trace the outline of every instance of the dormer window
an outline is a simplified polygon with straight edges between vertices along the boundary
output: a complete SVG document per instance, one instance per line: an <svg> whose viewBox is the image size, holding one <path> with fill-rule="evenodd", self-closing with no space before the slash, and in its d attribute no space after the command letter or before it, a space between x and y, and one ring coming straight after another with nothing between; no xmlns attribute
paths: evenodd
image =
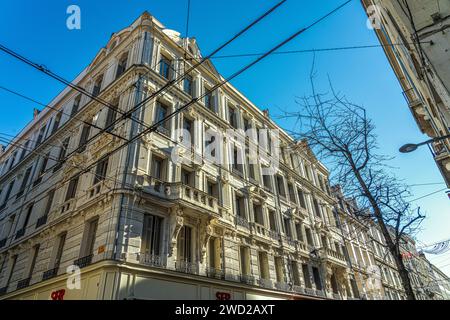
<svg viewBox="0 0 450 320"><path fill-rule="evenodd" d="M116 75L116 79L120 77L126 70L128 61L128 53L124 53L119 60Z"/></svg>
<svg viewBox="0 0 450 320"><path fill-rule="evenodd" d="M159 71L160 75L166 79L169 79L170 75L170 67L171 63L170 59L162 55L160 61L159 65L160 65Z"/></svg>

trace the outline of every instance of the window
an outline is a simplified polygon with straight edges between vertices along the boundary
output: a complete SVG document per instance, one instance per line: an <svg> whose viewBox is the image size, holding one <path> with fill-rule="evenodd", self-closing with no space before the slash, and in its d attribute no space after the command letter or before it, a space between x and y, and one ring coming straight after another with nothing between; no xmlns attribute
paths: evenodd
<svg viewBox="0 0 450 320"><path fill-rule="evenodd" d="M244 197L235 194L235 212L236 216L240 217L245 218L245 206Z"/></svg>
<svg viewBox="0 0 450 320"><path fill-rule="evenodd" d="M193 145L194 141L194 132L193 121L185 117L183 117L183 138L182 142L185 146L190 147Z"/></svg>
<svg viewBox="0 0 450 320"><path fill-rule="evenodd" d="M57 249L53 266L53 268L59 268L61 261L62 256L65 243L67 234L65 231L64 233L62 233L58 236L55 248Z"/></svg>
<svg viewBox="0 0 450 320"><path fill-rule="evenodd" d="M106 119L105 126L106 131L110 132L114 129L117 116L119 102L117 100L112 103L111 102L111 107L108 108L107 115Z"/></svg>
<svg viewBox="0 0 450 320"><path fill-rule="evenodd" d="M283 259L280 257L275 257L274 259L276 275L276 281L279 283L284 283L285 281L284 272L283 268L284 269L283 265L284 265Z"/></svg>
<svg viewBox="0 0 450 320"><path fill-rule="evenodd" d="M250 120L248 118L244 117L243 120L244 130L246 131L250 129L251 129L250 122Z"/></svg>
<svg viewBox="0 0 450 320"><path fill-rule="evenodd" d="M59 170L62 166L63 162L64 162L68 146L70 141L70 137L67 137L63 142L58 156L58 160L54 167L53 172L55 172Z"/></svg>
<svg viewBox="0 0 450 320"><path fill-rule="evenodd" d="M16 151L12 154L12 158L11 156L8 169L8 171L11 170L11 169L14 165L16 159L17 153L17 151Z"/></svg>
<svg viewBox="0 0 450 320"><path fill-rule="evenodd" d="M278 175L277 174L276 180L277 178L277 191L279 196L286 197L284 185L284 180L282 176Z"/></svg>
<svg viewBox="0 0 450 320"><path fill-rule="evenodd" d="M184 185L194 187L195 185L195 180L194 182L195 175L194 173L189 171L185 169L182 169L181 172L181 181Z"/></svg>
<svg viewBox="0 0 450 320"><path fill-rule="evenodd" d="M321 215L320 206L317 200L318 199L313 199L314 209L314 211L317 217L321 218Z"/></svg>
<svg viewBox="0 0 450 320"><path fill-rule="evenodd" d="M75 198L77 189L78 182L79 178L78 177L74 177L76 178L71 179L69 183L65 199L65 201Z"/></svg>
<svg viewBox="0 0 450 320"><path fill-rule="evenodd" d="M248 168L248 174L249 178L255 181L256 181L256 168L254 163L252 163L253 161L249 154L247 154L246 157Z"/></svg>
<svg viewBox="0 0 450 320"><path fill-rule="evenodd" d="M269 280L270 278L269 270L267 253L263 252L259 252L258 255L259 268L260 278L262 279Z"/></svg>
<svg viewBox="0 0 450 320"><path fill-rule="evenodd" d="M0 206L0 210L4 208L5 208L6 205L9 199L11 193L14 186L15 180L12 180L8 186L7 191L3 200L2 206L1 204Z"/></svg>
<svg viewBox="0 0 450 320"><path fill-rule="evenodd" d="M96 167L96 173L94 179L94 185L104 180L105 180L107 172L108 167L108 163L109 159L107 158L98 163Z"/></svg>
<svg viewBox="0 0 450 320"><path fill-rule="evenodd" d="M35 186L41 182L44 175L46 171L46 166L47 168L48 161L50 154L47 154L42 160L39 171L35 180L33 183L33 186Z"/></svg>
<svg viewBox="0 0 450 320"><path fill-rule="evenodd" d="M214 108L213 97L212 93L209 89L205 87L205 91L204 98L205 107L209 109L214 112Z"/></svg>
<svg viewBox="0 0 450 320"><path fill-rule="evenodd" d="M39 131L39 132L36 143L35 147L39 146L42 142L45 134L46 129L46 125L44 125Z"/></svg>
<svg viewBox="0 0 450 320"><path fill-rule="evenodd" d="M160 75L166 79L169 79L170 75L170 71L171 61L166 57L162 55L161 58L160 62L160 66L159 71Z"/></svg>
<svg viewBox="0 0 450 320"><path fill-rule="evenodd" d="M326 237L325 236L321 236L322 247L324 248L328 248L328 242Z"/></svg>
<svg viewBox="0 0 450 320"><path fill-rule="evenodd" d="M296 230L297 240L298 240L302 242L304 241L302 229L302 227L301 223L296 223L295 226Z"/></svg>
<svg viewBox="0 0 450 320"><path fill-rule="evenodd" d="M233 171L236 171L237 173L241 174L243 173L242 162L240 156L240 152L239 148L235 146L233 149Z"/></svg>
<svg viewBox="0 0 450 320"><path fill-rule="evenodd" d="M81 99L81 95L82 94L78 95L75 99L72 107L71 116L72 117L77 113L80 105Z"/></svg>
<svg viewBox="0 0 450 320"><path fill-rule="evenodd" d="M160 217L152 215L144 215L144 222L142 236L142 241L141 252L145 254L154 255L160 256L161 244L161 232L163 219Z"/></svg>
<svg viewBox="0 0 450 320"><path fill-rule="evenodd" d="M305 231L307 243L308 245L313 246L314 244L314 243L311 231L309 228L305 228Z"/></svg>
<svg viewBox="0 0 450 320"><path fill-rule="evenodd" d="M277 231L276 222L276 212L274 210L270 210L268 211L269 221L269 227L271 231Z"/></svg>
<svg viewBox="0 0 450 320"><path fill-rule="evenodd" d="M294 203L296 203L295 190L292 184L293 183L288 183L289 200Z"/></svg>
<svg viewBox="0 0 450 320"><path fill-rule="evenodd" d="M103 74L96 79L96 80L94 84L92 95L92 96L97 97L101 91L103 79Z"/></svg>
<svg viewBox="0 0 450 320"><path fill-rule="evenodd" d="M239 248L240 260L240 271L242 275L250 275L250 250L248 247L242 246Z"/></svg>
<svg viewBox="0 0 450 320"><path fill-rule="evenodd" d="M186 75L183 81L183 91L189 95L193 96L193 80L192 76L188 75Z"/></svg>
<svg viewBox="0 0 450 320"><path fill-rule="evenodd" d="M289 238L293 237L292 236L291 226L290 219L288 218L283 218L285 233L285 235Z"/></svg>
<svg viewBox="0 0 450 320"><path fill-rule="evenodd" d="M216 139L215 133L208 129L210 128L206 128L205 131L205 156L208 157L215 157L216 155L216 149L214 145L210 147L210 145L214 143Z"/></svg>
<svg viewBox="0 0 450 320"><path fill-rule="evenodd" d="M189 262L193 261L192 260L192 231L191 227L185 226L183 226L180 231L178 237L178 242L177 247L178 261Z"/></svg>
<svg viewBox="0 0 450 320"><path fill-rule="evenodd" d="M55 189L54 189L50 191L49 192L47 197L46 208L45 206L44 216L47 216L50 212L53 202L55 191Z"/></svg>
<svg viewBox="0 0 450 320"><path fill-rule="evenodd" d="M305 209L306 209L306 204L305 195L303 191L304 190L298 189L297 188L299 200L300 202L300 206Z"/></svg>
<svg viewBox="0 0 450 320"><path fill-rule="evenodd" d="M87 235L82 237L85 239L84 247L82 251L82 257L84 257L89 256L94 254L95 243L98 224L99 219L98 216L87 223L84 235Z"/></svg>
<svg viewBox="0 0 450 320"><path fill-rule="evenodd" d="M238 129L237 113L235 108L230 105L228 106L229 114L229 122L232 127L236 129Z"/></svg>
<svg viewBox="0 0 450 320"><path fill-rule="evenodd" d="M265 226L264 225L263 210L261 205L257 204L253 204L253 208L255 223Z"/></svg>
<svg viewBox="0 0 450 320"><path fill-rule="evenodd" d="M315 285L317 290L322 290L322 284L319 269L315 267L312 268L313 272L313 276Z"/></svg>
<svg viewBox="0 0 450 320"><path fill-rule="evenodd" d="M61 121L62 113L63 112L60 112L55 116L53 125L52 129L51 134L54 134L57 130L59 127Z"/></svg>
<svg viewBox="0 0 450 320"><path fill-rule="evenodd" d="M207 191L208 195L217 199L219 198L219 191L218 184L214 182L208 180L207 183Z"/></svg>
<svg viewBox="0 0 450 320"><path fill-rule="evenodd" d="M19 159L19 162L22 161L27 153L30 142L31 141L27 140L24 145L22 150L21 155Z"/></svg>
<svg viewBox="0 0 450 320"><path fill-rule="evenodd" d="M298 286L302 285L301 284L300 280L300 276L297 262L295 261L291 261L290 263L290 267L292 274L293 285Z"/></svg>
<svg viewBox="0 0 450 320"><path fill-rule="evenodd" d="M116 73L116 79L118 78L126 71L128 59L128 53L124 53L119 60Z"/></svg>
<svg viewBox="0 0 450 320"><path fill-rule="evenodd" d="M33 274L35 267L39 251L40 247L40 245L38 244L33 247L32 258L27 278L31 278Z"/></svg>
<svg viewBox="0 0 450 320"><path fill-rule="evenodd" d="M271 176L267 174L268 175L263 175L263 182L264 186L267 190L272 191L272 185ZM268 167L265 167L266 170L268 170ZM263 171L264 173L264 170Z"/></svg>
<svg viewBox="0 0 450 320"><path fill-rule="evenodd" d="M169 124L168 120L165 120L167 116L169 107L165 105L160 102L157 102L156 106L155 121L158 125L158 130L163 133L168 133L169 125Z"/></svg>
<svg viewBox="0 0 450 320"><path fill-rule="evenodd" d="M21 237L25 234L27 226L28 226L29 220L31 216L33 209L33 204L30 204L27 209L25 218L21 229L17 231L16 235L16 239L20 238Z"/></svg>
<svg viewBox="0 0 450 320"><path fill-rule="evenodd" d="M78 153L80 153L86 150L87 141L88 141L90 133L91 126L87 124L84 124L82 130L79 143Z"/></svg>
<svg viewBox="0 0 450 320"><path fill-rule="evenodd" d="M7 277L6 287L8 287L11 281L12 275L13 275L17 260L18 256L19 255L13 255L11 259L11 266L9 272L8 279Z"/></svg>
<svg viewBox="0 0 450 320"><path fill-rule="evenodd" d="M16 196L17 198L21 196L24 192L26 187L31 173L32 167L29 167L26 171L23 178L19 191Z"/></svg>
<svg viewBox="0 0 450 320"><path fill-rule="evenodd" d="M304 165L305 177L309 180L311 180L310 172L308 166L306 164Z"/></svg>
<svg viewBox="0 0 450 320"><path fill-rule="evenodd" d="M164 160L161 158L155 155L153 155L152 158L151 171L152 177L157 178L155 179L163 180L163 168Z"/></svg>
<svg viewBox="0 0 450 320"><path fill-rule="evenodd" d="M209 252L209 267L216 270L220 270L221 269L220 262L220 242L219 238L211 237L209 241L208 254Z"/></svg>

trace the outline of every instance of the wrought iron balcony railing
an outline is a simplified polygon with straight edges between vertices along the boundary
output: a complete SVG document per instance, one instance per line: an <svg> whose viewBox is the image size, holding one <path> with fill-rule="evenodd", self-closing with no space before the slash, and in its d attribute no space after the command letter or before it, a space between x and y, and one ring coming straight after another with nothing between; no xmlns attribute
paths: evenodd
<svg viewBox="0 0 450 320"><path fill-rule="evenodd" d="M28 287L30 285L31 277L18 281L17 286L17 290L18 290Z"/></svg>
<svg viewBox="0 0 450 320"><path fill-rule="evenodd" d="M92 254L75 260L73 264L79 267L79 268L83 268L91 264L94 255Z"/></svg>
<svg viewBox="0 0 450 320"><path fill-rule="evenodd" d="M48 270L43 273L42 279L43 281L56 277L59 269L59 266L52 269Z"/></svg>

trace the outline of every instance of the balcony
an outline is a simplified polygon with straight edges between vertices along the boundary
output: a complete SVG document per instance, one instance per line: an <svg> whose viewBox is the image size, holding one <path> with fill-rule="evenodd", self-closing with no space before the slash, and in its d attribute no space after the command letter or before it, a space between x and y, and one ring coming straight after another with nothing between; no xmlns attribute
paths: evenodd
<svg viewBox="0 0 450 320"><path fill-rule="evenodd" d="M31 277L29 277L29 278L21 280L17 283L17 290L18 290L28 287L30 285Z"/></svg>
<svg viewBox="0 0 450 320"><path fill-rule="evenodd" d="M242 228L250 229L250 225L249 221L245 218L240 216L236 216L235 219L236 225L239 226L244 227Z"/></svg>
<svg viewBox="0 0 450 320"><path fill-rule="evenodd" d="M298 285L294 285L292 288L294 292L302 294L306 294L306 292L305 288L301 287L303 286Z"/></svg>
<svg viewBox="0 0 450 320"><path fill-rule="evenodd" d="M162 256L150 254L141 254L140 253L139 258L140 263L146 265L154 267L164 268L166 265L165 260Z"/></svg>
<svg viewBox="0 0 450 320"><path fill-rule="evenodd" d="M223 215L224 208L220 206L217 197L210 195L205 192L179 182L172 183L170 182L166 182L157 178L145 175L145 176L137 176L138 183L142 188L142 190L146 193L160 198L169 200L173 202L177 202L194 209L200 211L219 217Z"/></svg>
<svg viewBox="0 0 450 320"><path fill-rule="evenodd" d="M339 294L335 293L332 294L334 300L342 300L342 298Z"/></svg>
<svg viewBox="0 0 450 320"><path fill-rule="evenodd" d="M3 238L5 239L0 240L0 248L2 248L6 245L7 241L7 238Z"/></svg>
<svg viewBox="0 0 450 320"><path fill-rule="evenodd" d="M52 269L48 270L43 273L42 280L43 281L56 277L58 273L59 267L59 266Z"/></svg>
<svg viewBox="0 0 450 320"><path fill-rule="evenodd" d="M211 278L220 279L225 279L225 274L223 270L209 267L209 268L206 269L206 273L207 277Z"/></svg>
<svg viewBox="0 0 450 320"><path fill-rule="evenodd" d="M45 215L41 217L37 220L36 225L36 229L46 224L47 222L48 215Z"/></svg>
<svg viewBox="0 0 450 320"><path fill-rule="evenodd" d="M91 264L94 255L92 254L87 256L86 256L76 260L73 263L74 265L80 267L78 268L83 268Z"/></svg>
<svg viewBox="0 0 450 320"><path fill-rule="evenodd" d="M289 284L282 282L277 282L275 283L275 287L277 290L284 291L291 291L291 286Z"/></svg>
<svg viewBox="0 0 450 320"><path fill-rule="evenodd" d="M281 238L280 234L276 231L269 230L269 236L272 240L277 241L279 241Z"/></svg>
<svg viewBox="0 0 450 320"><path fill-rule="evenodd" d="M345 258L345 256L340 253L334 251L328 248L323 248L321 249L320 250L320 256L321 258L340 265L344 267L347 267L347 262Z"/></svg>
<svg viewBox="0 0 450 320"><path fill-rule="evenodd" d="M250 224L252 233L262 238L266 239L270 239L269 230L264 227L263 225L253 222L251 223Z"/></svg>
<svg viewBox="0 0 450 320"><path fill-rule="evenodd" d="M258 279L258 285L264 288L272 289L273 288L273 284L271 280L266 279L262 278Z"/></svg>
<svg viewBox="0 0 450 320"><path fill-rule="evenodd" d="M176 271L182 272L185 273L198 275L199 273L199 268L197 263L193 263L188 261L178 261L175 263L175 267Z"/></svg>
<svg viewBox="0 0 450 320"><path fill-rule="evenodd" d="M250 275L240 275L240 282L248 285L254 285L255 281L255 280L254 276Z"/></svg>

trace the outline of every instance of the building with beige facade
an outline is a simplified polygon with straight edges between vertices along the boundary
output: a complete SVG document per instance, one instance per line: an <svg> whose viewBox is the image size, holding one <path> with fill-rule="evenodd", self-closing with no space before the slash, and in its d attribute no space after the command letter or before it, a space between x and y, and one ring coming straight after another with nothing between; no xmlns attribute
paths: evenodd
<svg viewBox="0 0 450 320"><path fill-rule="evenodd" d="M450 62L450 35L448 31L450 24L450 3L446 1L424 0L393 1L389 0L363 0L361 1L369 16L370 20L369 26L373 28L401 85L410 110L422 133L426 134L433 139L450 135L450 70L448 66ZM450 139L444 139L431 144L430 149L448 187L450 187ZM404 141L407 142L418 143L423 141Z"/></svg>
<svg viewBox="0 0 450 320"><path fill-rule="evenodd" d="M214 91L209 89L223 79L211 63L206 62L130 115L126 112L171 80L178 79L201 54L194 39L181 38L178 32L167 29L149 13L143 13L132 25L114 34L89 65L73 82L96 97L96 100L68 86L19 133L0 154L0 293L2 299L345 299L355 298L351 282L351 274L344 252L344 242L333 215L335 202L328 185L328 171L316 158L305 142L296 142L279 128L273 121L229 83ZM198 96L202 97L189 108L160 124L156 130L131 143L126 141ZM278 143L276 147L258 141L267 133ZM249 128L257 131L257 137L244 137ZM253 146L259 146L257 157L247 153ZM205 152L211 144L215 146L206 158ZM124 148L111 152L124 143ZM94 163L94 170L85 170Z"/></svg>

